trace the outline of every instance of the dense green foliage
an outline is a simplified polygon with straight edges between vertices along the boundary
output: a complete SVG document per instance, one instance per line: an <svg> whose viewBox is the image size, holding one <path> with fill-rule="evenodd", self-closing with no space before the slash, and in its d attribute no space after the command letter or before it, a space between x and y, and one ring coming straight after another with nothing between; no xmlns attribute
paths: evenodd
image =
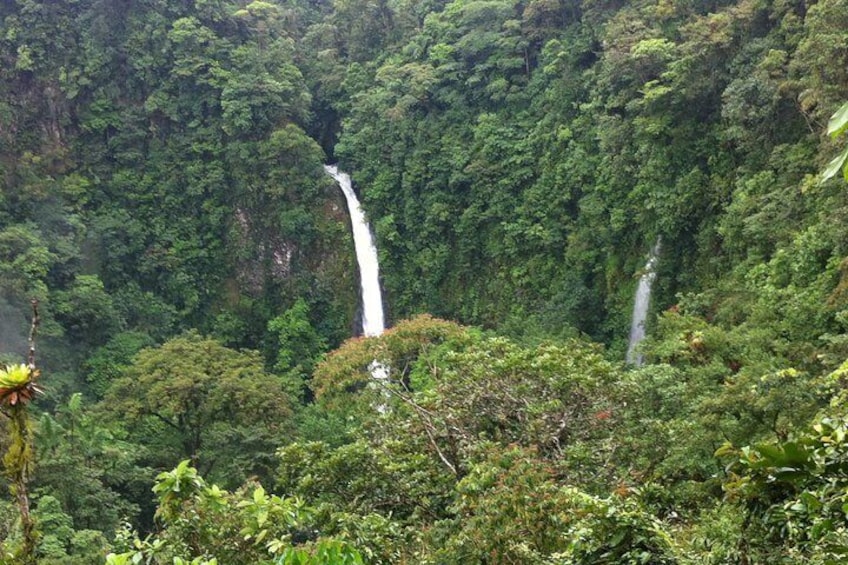
<svg viewBox="0 0 848 565"><path fill-rule="evenodd" d="M757 0L598 2L590 0L184 0L17 0L0 4L0 366L22 366L32 297L42 303L40 362L46 394L23 411L6 409L0 448L8 461L4 487L29 489L35 531L16 521L15 501L0 503L0 563L31 559L51 564L126 563L838 563L848 554L845 387L848 355L848 49L848 1ZM391 330L379 338L344 340L358 328L357 277L343 200L321 164L336 160L352 174L377 237ZM642 368L622 366L632 298L648 250L659 240L660 252Z"/></svg>

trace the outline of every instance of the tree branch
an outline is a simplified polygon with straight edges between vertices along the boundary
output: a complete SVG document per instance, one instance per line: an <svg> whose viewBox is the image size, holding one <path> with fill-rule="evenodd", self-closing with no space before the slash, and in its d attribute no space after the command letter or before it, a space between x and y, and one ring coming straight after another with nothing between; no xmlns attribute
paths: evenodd
<svg viewBox="0 0 848 565"><path fill-rule="evenodd" d="M149 414L157 418L162 421L162 422L179 431L182 431L182 428L177 424L167 418L156 412L150 411Z"/></svg>
<svg viewBox="0 0 848 565"><path fill-rule="evenodd" d="M435 426L432 422L432 414L428 411L419 405L409 396L403 394L399 391L387 386L383 383L379 383L385 390L394 395L413 408L413 410L417 413L430 442L440 459L456 477L460 477L456 466L452 464L438 445L434 434Z"/></svg>
<svg viewBox="0 0 848 565"><path fill-rule="evenodd" d="M30 371L34 371L36 366L35 363L35 341L40 320L38 312L38 300L32 297L31 302L33 315L32 320L28 342L29 346L28 357L28 367Z"/></svg>

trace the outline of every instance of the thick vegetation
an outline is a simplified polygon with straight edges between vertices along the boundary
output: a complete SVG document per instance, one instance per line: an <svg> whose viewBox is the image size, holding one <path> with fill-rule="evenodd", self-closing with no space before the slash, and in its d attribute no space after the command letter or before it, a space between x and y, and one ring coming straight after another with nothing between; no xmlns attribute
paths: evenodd
<svg viewBox="0 0 848 565"><path fill-rule="evenodd" d="M186 0L19 0L0 4L0 353L3 483L13 495L0 504L0 562L76 563L838 563L848 554L848 433L844 406L848 352L848 191L845 186L848 119L848 3L844 0L756 0L597 2L590 0ZM357 329L357 277L343 200L321 164L337 160L352 173L377 237L391 330L380 338L343 341ZM643 368L622 366L632 297L647 251L662 242ZM39 375L25 361L32 298L40 303Z"/></svg>

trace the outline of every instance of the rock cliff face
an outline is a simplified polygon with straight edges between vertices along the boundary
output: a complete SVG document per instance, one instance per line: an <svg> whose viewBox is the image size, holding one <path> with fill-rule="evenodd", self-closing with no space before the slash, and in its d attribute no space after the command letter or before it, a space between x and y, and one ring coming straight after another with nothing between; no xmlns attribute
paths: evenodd
<svg viewBox="0 0 848 565"><path fill-rule="evenodd" d="M237 208L234 215L236 231L234 238L234 249L240 250L236 256L235 275L241 290L254 298L259 297L266 291L266 282L272 282L278 284L283 283L292 273L292 260L296 251L295 244L281 241L279 234L256 229L244 210Z"/></svg>
<svg viewBox="0 0 848 565"><path fill-rule="evenodd" d="M256 218L253 214L263 214L262 210L252 213L237 207L233 214L230 247L232 269L229 295L231 300L237 300L237 295L243 295L255 300L269 300L276 293L292 296L305 291L307 285L313 292L326 292L325 300L331 300L339 310L336 314L342 320L341 325L346 328L352 327L358 314L356 261L352 239L348 227L349 221L341 194L331 184L324 194L323 203L318 203L314 216L315 224L308 229L320 235L304 241L286 237L282 230L270 225L267 217Z"/></svg>

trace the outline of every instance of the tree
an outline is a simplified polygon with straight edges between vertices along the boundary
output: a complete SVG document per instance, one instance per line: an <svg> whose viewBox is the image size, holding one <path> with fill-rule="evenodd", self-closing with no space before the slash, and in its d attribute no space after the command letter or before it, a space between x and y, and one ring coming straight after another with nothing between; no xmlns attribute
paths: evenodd
<svg viewBox="0 0 848 565"><path fill-rule="evenodd" d="M292 307L279 316L271 320L268 324L269 333L276 338L276 353L273 367L275 372L282 375L288 375L292 382L292 386L296 387L295 392L300 393L302 388L310 376L319 357L326 347L326 342L315 330L311 324L308 315L308 306L303 299L298 299Z"/></svg>
<svg viewBox="0 0 848 565"><path fill-rule="evenodd" d="M594 346L575 340L561 346L546 344L525 348L504 338L486 338L469 328L424 316L400 323L378 338L352 340L328 356L316 369L315 378L317 399L329 409L345 412L358 404L362 410L372 409L358 416L365 421L376 420L365 428L374 441L400 441L400 433L408 446L428 455L459 479L478 455L479 443L515 444L536 448L541 455L574 466L575 480L579 469L586 469L583 457L604 457L593 441L604 434L610 422L595 416L612 408L611 399L604 391L617 379L617 371ZM381 397L388 401L386 417L375 417ZM374 360L384 366L385 378L372 377ZM574 459L570 461L563 457L567 453Z"/></svg>
<svg viewBox="0 0 848 565"><path fill-rule="evenodd" d="M280 449L279 487L286 493L296 493L324 510L321 528L356 515L363 522L374 513L391 522L368 533L365 527L352 530L362 537L357 546L374 553L377 562L462 563L542 563L548 560L581 563L674 563L674 548L666 529L637 494L626 488L610 498L588 494L630 481L630 461L617 466L615 452L629 441L616 435L628 407L615 390L622 378L617 367L605 361L598 347L574 340L561 345L547 344L525 347L438 319L423 316L397 324L380 337L349 341L319 364L315 376L318 405L331 413L342 413L360 425L352 431L353 442L333 448L325 442L295 443ZM383 363L385 378L374 378L373 360Z"/></svg>
<svg viewBox="0 0 848 565"><path fill-rule="evenodd" d="M118 438L113 428L107 425L83 401L81 393L76 393L63 405L58 407L54 414L43 414L39 419L35 436L38 460L38 471L35 476L33 486L41 498L48 496L56 502L67 516L75 530L96 530L109 537L124 520L136 520L140 507L146 500L140 500L140 493L147 494L150 482L144 477L151 471L135 465L140 455L138 446Z"/></svg>
<svg viewBox="0 0 848 565"><path fill-rule="evenodd" d="M195 333L189 333L166 342L162 347L141 350L122 378L112 383L107 392L102 406L116 421L123 422L135 442L147 448L146 459L159 468L169 466L186 457L212 476L219 477L227 484L238 484L251 475L267 476L272 450L284 442L292 428L291 418L293 402L280 378L264 372L259 353L233 350Z"/></svg>
<svg viewBox="0 0 848 565"><path fill-rule="evenodd" d="M111 296L107 293L101 280L95 275L79 275L68 290L55 292L55 316L65 327L71 339L75 342L79 342L92 346L104 345L124 324Z"/></svg>

